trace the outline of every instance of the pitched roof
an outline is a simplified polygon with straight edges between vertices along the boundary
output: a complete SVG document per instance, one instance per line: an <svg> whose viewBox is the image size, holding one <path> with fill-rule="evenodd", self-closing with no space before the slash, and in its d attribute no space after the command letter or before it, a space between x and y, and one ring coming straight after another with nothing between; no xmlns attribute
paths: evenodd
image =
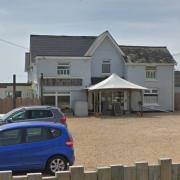
<svg viewBox="0 0 180 180"><path fill-rule="evenodd" d="M136 84L130 82L126 80L121 78L116 74L113 74L106 79L96 84L89 87L88 90L92 91L94 90L98 90L115 89L134 89L143 90L147 89L147 88L140 86Z"/></svg>
<svg viewBox="0 0 180 180"><path fill-rule="evenodd" d="M95 36L60 36L42 35L31 35L30 38L30 48L31 56L32 58L36 56L70 56L75 57L84 56L84 55L87 51L96 38Z"/></svg>
<svg viewBox="0 0 180 180"><path fill-rule="evenodd" d="M124 52L127 57L126 59L125 57L125 61L129 63L176 63L174 59L166 47L158 47L140 46L128 46L120 45L121 50Z"/></svg>
<svg viewBox="0 0 180 180"><path fill-rule="evenodd" d="M109 36L111 36L108 31L104 32L98 36L64 36L42 35L31 35L30 38L30 48L31 58L33 58L37 56L61 56L78 57L85 56L87 52L94 49L94 45L95 47L105 35L109 34ZM160 47L138 46L128 46L120 45L119 48L125 60L125 62L130 63L176 63L172 56L166 47Z"/></svg>

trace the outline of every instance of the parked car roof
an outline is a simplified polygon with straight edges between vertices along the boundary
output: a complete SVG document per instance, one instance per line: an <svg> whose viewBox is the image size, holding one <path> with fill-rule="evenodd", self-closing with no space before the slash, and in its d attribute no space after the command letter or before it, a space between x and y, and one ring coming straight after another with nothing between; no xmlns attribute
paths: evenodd
<svg viewBox="0 0 180 180"><path fill-rule="evenodd" d="M32 106L23 106L19 108L31 109L35 109L33 108L39 109L37 108L42 109L54 108L58 108L54 106L42 105L34 105Z"/></svg>
<svg viewBox="0 0 180 180"><path fill-rule="evenodd" d="M51 126L56 127L65 127L59 123L51 122L35 121L31 122L33 121L29 121L27 122L23 122L13 123L5 124L0 126L0 131L7 129L18 128L22 127L26 127L29 126L27 127L42 126L49 126L53 127Z"/></svg>

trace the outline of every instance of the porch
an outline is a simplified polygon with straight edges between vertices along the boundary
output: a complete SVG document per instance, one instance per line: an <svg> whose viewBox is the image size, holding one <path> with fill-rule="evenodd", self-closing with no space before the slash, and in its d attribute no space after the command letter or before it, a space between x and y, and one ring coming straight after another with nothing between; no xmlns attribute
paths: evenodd
<svg viewBox="0 0 180 180"><path fill-rule="evenodd" d="M88 101L90 110L95 114L110 115L119 115L123 114L127 112L138 111L142 111L143 96L143 92L146 88L135 84L125 80L121 78L117 75L116 74L112 74L111 76L99 83L88 88Z"/></svg>

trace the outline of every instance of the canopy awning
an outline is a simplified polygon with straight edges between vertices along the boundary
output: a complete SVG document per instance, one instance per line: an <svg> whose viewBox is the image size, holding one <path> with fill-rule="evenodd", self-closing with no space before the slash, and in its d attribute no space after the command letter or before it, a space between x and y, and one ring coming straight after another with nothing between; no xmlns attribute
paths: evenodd
<svg viewBox="0 0 180 180"><path fill-rule="evenodd" d="M89 87L88 90L91 91L98 90L115 89L128 89L140 90L144 90L148 89L142 86L137 85L121 78L117 75L116 74L112 74L111 76L104 80L96 84Z"/></svg>

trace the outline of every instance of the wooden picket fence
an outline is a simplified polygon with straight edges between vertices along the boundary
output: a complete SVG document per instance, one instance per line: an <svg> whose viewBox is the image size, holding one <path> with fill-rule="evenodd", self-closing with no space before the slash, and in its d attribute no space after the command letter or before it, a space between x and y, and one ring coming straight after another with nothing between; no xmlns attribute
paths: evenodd
<svg viewBox="0 0 180 180"><path fill-rule="evenodd" d="M84 171L84 167L82 166L72 166L69 171L59 172L58 171L54 177L43 177L41 173L30 173L26 175L22 176L12 176L12 172L8 171L0 172L0 180L180 180L180 164L172 164L172 160L170 159L160 159L158 165L150 165L149 166L147 162L138 162L133 166L131 166L113 165L109 167L105 167L97 168L97 170L93 171Z"/></svg>
<svg viewBox="0 0 180 180"><path fill-rule="evenodd" d="M16 107L26 106L35 105L40 105L40 99L34 98L17 98L16 101ZM0 99L0 114L2 114L6 113L11 110L13 109L13 99L10 97L4 99Z"/></svg>

